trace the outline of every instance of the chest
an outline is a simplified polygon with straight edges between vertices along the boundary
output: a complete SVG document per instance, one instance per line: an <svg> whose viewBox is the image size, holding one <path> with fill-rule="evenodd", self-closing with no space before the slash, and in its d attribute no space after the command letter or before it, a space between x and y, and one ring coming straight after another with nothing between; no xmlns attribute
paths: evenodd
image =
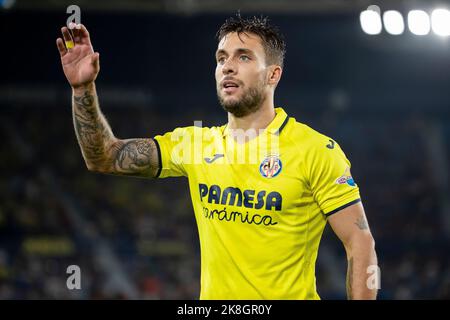
<svg viewBox="0 0 450 320"><path fill-rule="evenodd" d="M213 205L225 205L261 211L284 211L298 204L304 194L308 193L309 189L301 170L302 161L292 145L284 144L275 148L261 148L257 146L247 145L242 146L240 150L235 146L231 148L226 145L219 149L204 150L202 163L193 165L189 179L193 193L201 202Z"/></svg>

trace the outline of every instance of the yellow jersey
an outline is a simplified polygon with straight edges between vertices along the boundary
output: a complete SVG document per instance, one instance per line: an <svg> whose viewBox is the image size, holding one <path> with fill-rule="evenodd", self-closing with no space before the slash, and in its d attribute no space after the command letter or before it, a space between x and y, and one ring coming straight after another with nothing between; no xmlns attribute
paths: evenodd
<svg viewBox="0 0 450 320"><path fill-rule="evenodd" d="M276 116L266 129L246 139L242 139L226 126L203 128L197 126L178 128L171 132L153 137L159 150L161 166L157 177L187 176L199 234L201 254L201 286L200 299L320 299L316 289L315 266L320 241L328 216L360 200L359 190L350 173L350 162L335 141L288 116L282 108L275 108Z"/></svg>

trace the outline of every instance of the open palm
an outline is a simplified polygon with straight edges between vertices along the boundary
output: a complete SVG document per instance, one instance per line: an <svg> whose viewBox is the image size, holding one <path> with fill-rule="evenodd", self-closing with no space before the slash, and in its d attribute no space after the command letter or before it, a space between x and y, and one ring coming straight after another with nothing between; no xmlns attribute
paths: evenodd
<svg viewBox="0 0 450 320"><path fill-rule="evenodd" d="M81 87L93 82L96 78L99 72L99 54L94 51L90 39L89 33L84 25L78 25L70 30L66 27L62 27L61 30L64 40L64 41L60 38L57 39L57 45L60 55L64 73L68 81L73 88Z"/></svg>

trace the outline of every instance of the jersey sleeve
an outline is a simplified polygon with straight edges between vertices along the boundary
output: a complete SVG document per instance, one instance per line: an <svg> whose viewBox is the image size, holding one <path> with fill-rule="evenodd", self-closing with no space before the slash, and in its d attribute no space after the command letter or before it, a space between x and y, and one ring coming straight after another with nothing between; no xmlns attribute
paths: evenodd
<svg viewBox="0 0 450 320"><path fill-rule="evenodd" d="M192 153L192 127L184 127L182 128L178 128L171 132L168 132L162 135L158 135L153 138L158 148L159 156L160 170L158 171L157 178L176 177L189 175L188 174L185 166L189 163Z"/></svg>
<svg viewBox="0 0 450 320"><path fill-rule="evenodd" d="M351 164L338 144L333 140L326 137L318 140L316 144L309 153L309 170L308 174L309 178L309 183L315 200L325 216L329 216L351 205L360 201L360 197L359 188L355 182L350 172Z"/></svg>

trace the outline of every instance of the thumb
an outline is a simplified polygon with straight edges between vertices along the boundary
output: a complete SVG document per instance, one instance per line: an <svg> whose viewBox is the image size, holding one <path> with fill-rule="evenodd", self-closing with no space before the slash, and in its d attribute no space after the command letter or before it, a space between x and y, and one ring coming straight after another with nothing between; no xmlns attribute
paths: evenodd
<svg viewBox="0 0 450 320"><path fill-rule="evenodd" d="M99 68L99 54L100 53L96 52L91 56L91 62L95 69L98 70Z"/></svg>

